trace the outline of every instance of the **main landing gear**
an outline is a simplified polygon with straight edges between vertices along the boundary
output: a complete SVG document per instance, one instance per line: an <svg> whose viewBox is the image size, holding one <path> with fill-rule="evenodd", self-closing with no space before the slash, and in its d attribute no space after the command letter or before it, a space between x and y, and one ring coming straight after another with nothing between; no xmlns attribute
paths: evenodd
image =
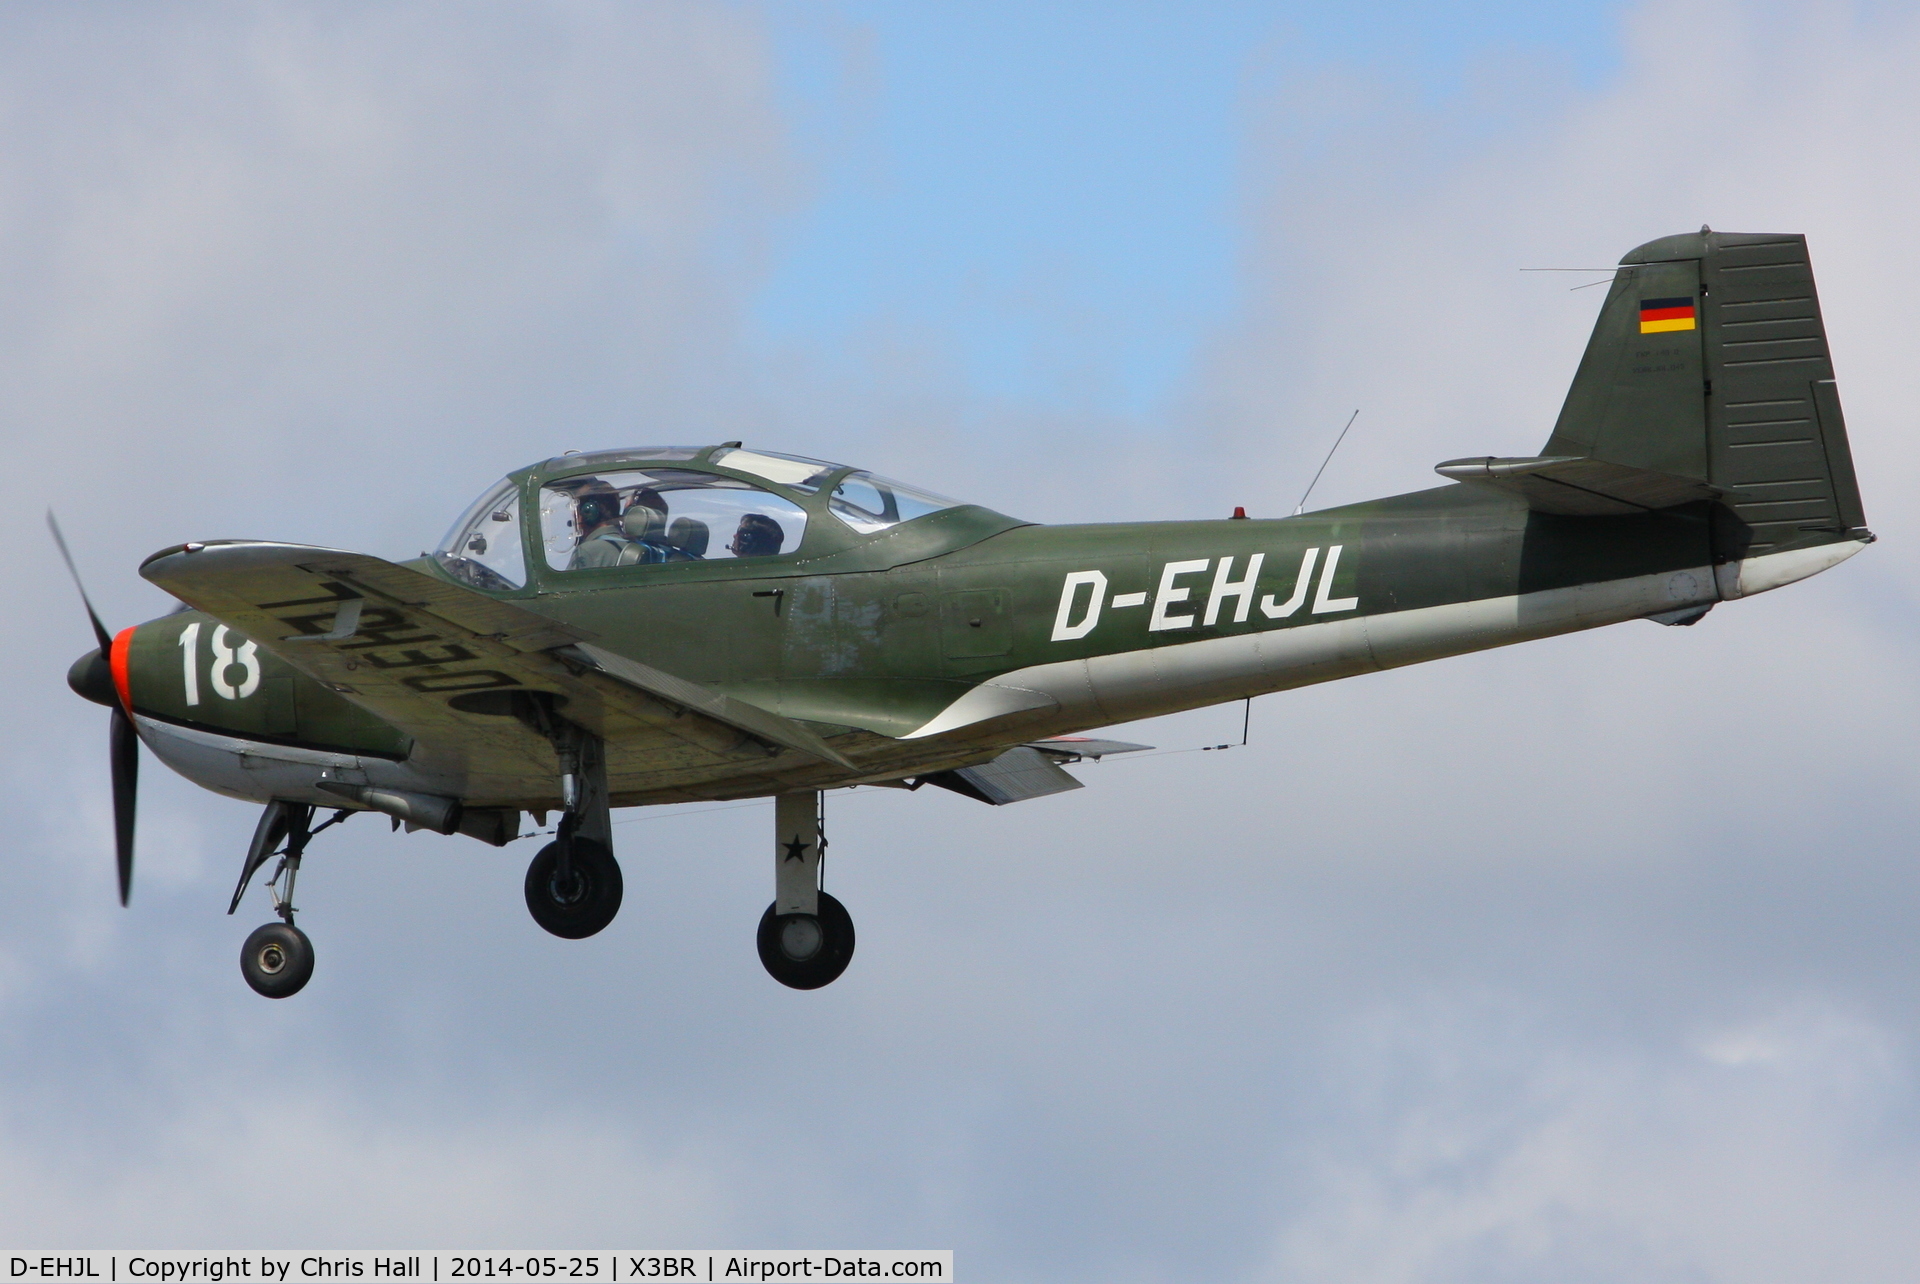
<svg viewBox="0 0 1920 1284"><path fill-rule="evenodd" d="M266 884L281 921L261 926L248 935L241 952L241 971L248 985L264 998L285 998L299 992L311 978L315 954L309 937L294 924L293 890L304 852L313 835L345 820L352 812L343 809L317 827L313 825L314 806L276 801L268 804L257 826L228 914L235 912L253 875L270 856L278 855L281 860Z"/></svg>
<svg viewBox="0 0 1920 1284"><path fill-rule="evenodd" d="M596 934L610 924L620 909L623 893L622 874L612 851L603 741L576 725L551 717L543 725L560 760L564 811L555 840L539 850L528 868L524 885L525 904L537 924L555 936L579 940Z"/></svg>
<svg viewBox="0 0 1920 1284"><path fill-rule="evenodd" d="M764 967L775 980L794 989L811 990L830 984L846 970L855 949L853 920L840 902L820 888L821 857L826 845L820 822L820 793L811 791L776 796L776 897L761 919L757 935L758 952Z"/></svg>
<svg viewBox="0 0 1920 1284"><path fill-rule="evenodd" d="M540 849L529 866L523 887L527 908L538 925L553 935L568 939L580 939L596 934L611 923L622 903L623 885L620 867L606 844L571 831L570 816L563 819L556 840Z"/></svg>

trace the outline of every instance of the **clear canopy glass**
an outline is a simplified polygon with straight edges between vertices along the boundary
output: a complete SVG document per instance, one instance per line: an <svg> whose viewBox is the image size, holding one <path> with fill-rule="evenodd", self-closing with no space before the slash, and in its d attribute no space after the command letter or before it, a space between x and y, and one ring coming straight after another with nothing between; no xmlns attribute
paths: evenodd
<svg viewBox="0 0 1920 1284"><path fill-rule="evenodd" d="M843 476L829 498L829 512L857 532L872 533L946 508L957 507L961 502L862 470ZM834 474L843 472L847 466L799 456L728 448L716 451L709 459L714 463L808 493L817 493Z"/></svg>
<svg viewBox="0 0 1920 1284"><path fill-rule="evenodd" d="M789 488L811 493L816 492L829 476L844 469L846 465L773 452L759 452L728 447L715 450L708 460L715 465L750 474Z"/></svg>
<svg viewBox="0 0 1920 1284"><path fill-rule="evenodd" d="M452 526L433 557L453 577L483 590L502 591L524 587L526 575L517 490L512 480L504 480L481 496Z"/></svg>
<svg viewBox="0 0 1920 1284"><path fill-rule="evenodd" d="M744 480L672 465L702 453L694 447L659 447L562 457L575 466L607 462L606 470L550 481L539 492L539 539L547 565L557 570L780 555L797 551L806 529L808 512L790 500ZM724 447L707 456L713 464L807 494L826 493L826 511L852 531L869 534L957 505L958 501L866 471L849 471L845 465L797 456ZM493 486L461 514L432 556L452 577L487 591L511 591L525 587L527 550L516 485L510 478Z"/></svg>
<svg viewBox="0 0 1920 1284"><path fill-rule="evenodd" d="M862 471L849 474L840 481L829 498L827 511L857 532L872 533L940 510L958 506L960 502L871 473Z"/></svg>
<svg viewBox="0 0 1920 1284"><path fill-rule="evenodd" d="M791 501L739 479L683 469L658 467L610 471L549 482L541 490L540 513L544 554L551 569L567 571L663 563L771 556L796 551L804 536L808 514Z"/></svg>

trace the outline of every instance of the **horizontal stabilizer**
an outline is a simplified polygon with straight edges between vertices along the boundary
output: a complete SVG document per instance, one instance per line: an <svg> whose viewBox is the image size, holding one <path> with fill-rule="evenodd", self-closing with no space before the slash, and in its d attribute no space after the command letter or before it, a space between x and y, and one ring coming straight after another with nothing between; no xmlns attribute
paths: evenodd
<svg viewBox="0 0 1920 1284"><path fill-rule="evenodd" d="M1628 515L1723 497L1725 492L1700 479L1578 456L1546 456L1542 457L1479 457L1446 461L1435 467L1440 475L1459 482L1499 490L1523 499L1534 512L1579 516Z"/></svg>

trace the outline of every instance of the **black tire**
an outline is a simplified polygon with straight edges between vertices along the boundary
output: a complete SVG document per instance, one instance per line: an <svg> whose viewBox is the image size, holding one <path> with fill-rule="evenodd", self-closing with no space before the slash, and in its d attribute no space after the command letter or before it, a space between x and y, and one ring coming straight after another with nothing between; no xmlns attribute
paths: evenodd
<svg viewBox="0 0 1920 1284"><path fill-rule="evenodd" d="M255 992L265 997L279 999L298 993L309 981L314 967L314 952L310 939L298 928L283 922L273 922L255 929L245 941L241 955L241 969L245 980Z"/></svg>
<svg viewBox="0 0 1920 1284"><path fill-rule="evenodd" d="M567 939L581 939L594 935L610 924L618 913L623 897L622 875L614 855L604 844L589 838L577 836L547 844L534 858L528 869L524 886L525 901L534 920L549 933ZM559 861L564 843L571 845L571 878L562 880Z"/></svg>
<svg viewBox="0 0 1920 1284"><path fill-rule="evenodd" d="M852 919L842 904L824 891L819 893L818 915L778 915L770 904L758 926L757 947L763 966L774 979L791 988L803 990L822 988L837 979L846 969L855 951L855 934Z"/></svg>

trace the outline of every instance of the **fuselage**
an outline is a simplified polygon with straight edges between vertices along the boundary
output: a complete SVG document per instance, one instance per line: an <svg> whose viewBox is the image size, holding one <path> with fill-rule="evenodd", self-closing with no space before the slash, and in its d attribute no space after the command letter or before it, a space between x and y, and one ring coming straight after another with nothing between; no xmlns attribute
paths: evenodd
<svg viewBox="0 0 1920 1284"><path fill-rule="evenodd" d="M611 780L616 803L628 805L893 779L982 761L1015 744L1623 620L1685 613L1823 570L1861 547L1852 540L1742 559L1717 549L1708 505L1613 518L1545 515L1506 495L1459 484L1286 519L1037 526L962 507L897 528L892 550L862 548L776 562L636 566L599 573L590 589L541 581L501 597L596 635L600 646L816 728L856 764L857 772L817 764L747 786L723 772L650 771L644 762L623 764ZM426 755L391 726L200 611L182 611L127 631L115 648L120 679L149 745L176 770L221 793L260 800L311 795L317 770L352 771L374 784L527 807L559 805L545 774L475 799L445 745ZM367 657L385 667L438 657L403 638L383 648L376 630ZM421 665L457 681L458 665ZM428 559L414 568L445 575Z"/></svg>

